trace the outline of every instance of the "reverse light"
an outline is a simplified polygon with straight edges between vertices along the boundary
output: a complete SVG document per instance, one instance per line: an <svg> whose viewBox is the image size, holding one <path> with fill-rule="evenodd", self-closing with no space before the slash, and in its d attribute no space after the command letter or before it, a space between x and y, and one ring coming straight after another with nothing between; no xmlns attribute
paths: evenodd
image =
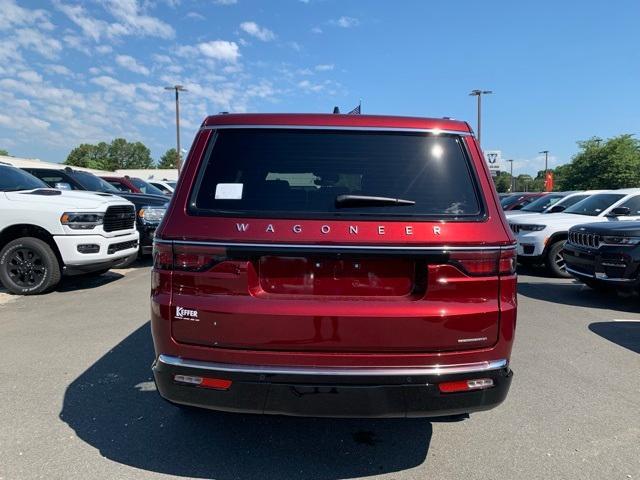
<svg viewBox="0 0 640 480"><path fill-rule="evenodd" d="M486 389L494 386L493 380L489 378L482 378L480 379L464 380L440 383L438 386L441 393L451 393Z"/></svg>
<svg viewBox="0 0 640 480"><path fill-rule="evenodd" d="M228 390L232 384L232 380L205 377L184 375L178 374L174 375L174 382L200 387L213 389L220 390Z"/></svg>
<svg viewBox="0 0 640 480"><path fill-rule="evenodd" d="M90 230L103 223L104 213L94 213L72 212L64 212L60 218L61 224L65 225L74 230Z"/></svg>

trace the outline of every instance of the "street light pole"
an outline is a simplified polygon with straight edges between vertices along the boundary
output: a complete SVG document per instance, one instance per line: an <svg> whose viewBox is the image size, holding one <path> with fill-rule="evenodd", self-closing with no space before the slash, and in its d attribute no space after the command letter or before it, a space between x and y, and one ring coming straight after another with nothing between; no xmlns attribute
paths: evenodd
<svg viewBox="0 0 640 480"><path fill-rule="evenodd" d="M544 178L544 184L546 189L548 170L548 155L549 151L547 150L543 150L545 151L540 151L539 154L543 154L545 155L545 159Z"/></svg>
<svg viewBox="0 0 640 480"><path fill-rule="evenodd" d="M490 90L486 90L474 89L468 95L477 97L477 134L478 144L481 145L481 99L482 95L490 94L494 93Z"/></svg>
<svg viewBox="0 0 640 480"><path fill-rule="evenodd" d="M180 143L180 128L179 97L179 92L185 92L187 91L182 85L166 86L165 90L175 90L175 101L176 123L176 136L177 158L177 167L180 172L182 165L182 159Z"/></svg>
<svg viewBox="0 0 640 480"><path fill-rule="evenodd" d="M513 174L513 164L514 160L513 159L509 159L508 162L510 162L510 192L512 192L515 190Z"/></svg>

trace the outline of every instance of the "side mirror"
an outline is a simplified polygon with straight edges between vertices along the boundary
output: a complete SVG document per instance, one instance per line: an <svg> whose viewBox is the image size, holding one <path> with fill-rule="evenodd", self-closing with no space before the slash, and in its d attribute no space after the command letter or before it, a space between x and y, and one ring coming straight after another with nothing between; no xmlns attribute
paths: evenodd
<svg viewBox="0 0 640 480"><path fill-rule="evenodd" d="M70 184L65 182L57 182L54 184L54 188L60 190L72 190L72 188Z"/></svg>
<svg viewBox="0 0 640 480"><path fill-rule="evenodd" d="M627 216L631 214L631 209L627 207L617 207L613 209L606 215L612 217Z"/></svg>
<svg viewBox="0 0 640 480"><path fill-rule="evenodd" d="M566 208L565 206L561 205L554 205L549 209L547 213L559 213L565 210Z"/></svg>

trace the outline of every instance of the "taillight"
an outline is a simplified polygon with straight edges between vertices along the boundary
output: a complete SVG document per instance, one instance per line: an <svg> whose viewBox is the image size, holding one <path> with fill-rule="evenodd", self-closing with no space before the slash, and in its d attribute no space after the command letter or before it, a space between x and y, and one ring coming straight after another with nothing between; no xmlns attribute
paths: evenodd
<svg viewBox="0 0 640 480"><path fill-rule="evenodd" d="M197 272L205 271L226 259L226 249L218 247L195 245L168 244L154 243L154 268L158 269Z"/></svg>
<svg viewBox="0 0 640 480"><path fill-rule="evenodd" d="M170 244L154 243L153 248L153 265L155 269L166 270L173 270L173 254L172 245Z"/></svg>
<svg viewBox="0 0 640 480"><path fill-rule="evenodd" d="M499 271L500 275L512 275L516 273L517 253L515 248L510 249L501 250L500 254L499 263Z"/></svg>
<svg viewBox="0 0 640 480"><path fill-rule="evenodd" d="M506 250L484 251L480 250L476 251L454 251L450 253L449 261L458 267L467 274L471 276L490 276L511 274L515 273L515 250Z"/></svg>

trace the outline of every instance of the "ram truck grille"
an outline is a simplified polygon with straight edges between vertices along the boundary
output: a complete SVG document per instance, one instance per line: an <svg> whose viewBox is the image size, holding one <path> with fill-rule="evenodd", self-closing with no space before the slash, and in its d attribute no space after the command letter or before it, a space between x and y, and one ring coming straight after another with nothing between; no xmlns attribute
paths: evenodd
<svg viewBox="0 0 640 480"><path fill-rule="evenodd" d="M124 205L120 206L116 206L108 207L104 217L103 226L105 232L109 232L116 231L133 229L135 226L135 219L136 215L134 205L129 206Z"/></svg>

